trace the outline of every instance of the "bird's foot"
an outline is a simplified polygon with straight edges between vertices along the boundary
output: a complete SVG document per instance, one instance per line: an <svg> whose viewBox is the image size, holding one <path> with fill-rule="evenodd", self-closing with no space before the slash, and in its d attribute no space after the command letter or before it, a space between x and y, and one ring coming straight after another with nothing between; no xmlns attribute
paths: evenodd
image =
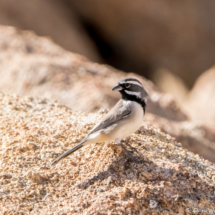
<svg viewBox="0 0 215 215"><path fill-rule="evenodd" d="M132 149L135 150L136 150L138 149L130 145L127 141L123 141L123 143L124 143Z"/></svg>
<svg viewBox="0 0 215 215"><path fill-rule="evenodd" d="M133 161L133 162L137 163L139 161L137 159L132 156L134 155L131 155L125 147L120 143L119 144L122 148Z"/></svg>

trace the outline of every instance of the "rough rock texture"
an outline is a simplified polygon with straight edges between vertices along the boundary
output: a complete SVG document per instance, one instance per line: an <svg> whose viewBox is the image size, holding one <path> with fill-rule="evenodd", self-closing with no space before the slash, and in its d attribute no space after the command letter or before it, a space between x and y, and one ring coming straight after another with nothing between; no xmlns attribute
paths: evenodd
<svg viewBox="0 0 215 215"><path fill-rule="evenodd" d="M176 121L170 120L157 116L153 114L147 113L145 119L147 121L152 125L157 128L158 128L176 138L176 141L182 143L183 147L186 148L191 151L198 154L211 161L215 163L215 130L213 126L208 126L198 122L192 120L182 121Z"/></svg>
<svg viewBox="0 0 215 215"><path fill-rule="evenodd" d="M191 117L192 119L201 121L201 122L205 123L210 124L214 127L215 127L215 67L212 67L212 68L202 74L197 80L193 88L190 93L186 106L187 111Z"/></svg>
<svg viewBox="0 0 215 215"><path fill-rule="evenodd" d="M38 35L51 37L55 42L59 44L66 49L83 55L94 61L100 61L100 57L94 44L86 34L85 30L83 29L73 11L64 6L61 1L51 0L53 1L45 0L30 0L32 1L24 0L19 0L19 3L13 0L0 0L0 25L16 26L20 29L27 30L32 30L38 34Z"/></svg>
<svg viewBox="0 0 215 215"><path fill-rule="evenodd" d="M215 42L215 24L210 21L215 19L215 14L214 12L215 4L214 0L202 1L193 0L189 1L155 0L135 0L131 2L130 0L111 0L107 1L95 0L68 0L71 4L71 8L75 8L85 22L92 26L95 30L107 43L112 45L113 53L119 53L123 58L120 65L123 70L130 67L142 74L147 75L142 72L145 71L151 72L151 70L158 68L166 68L178 75L190 86L194 83L195 79L204 71L214 64L215 49L212 48Z"/></svg>
<svg viewBox="0 0 215 215"><path fill-rule="evenodd" d="M172 137L161 132L146 123L134 134L126 140L139 150L132 152L139 162L134 164L119 147L113 143L86 146L53 168L50 168L50 162L60 154L76 144L82 139L103 114L85 114L73 111L66 107L48 100L29 97L25 98L0 94L0 101L0 181L0 202L1 214L99 214L184 214L188 211L192 212L206 210L210 212L215 206L214 198L215 174L215 166L211 163L181 147Z"/></svg>
<svg viewBox="0 0 215 215"><path fill-rule="evenodd" d="M191 121L187 121L189 117L183 112L175 101L171 96L159 93L154 85L149 81L139 76L132 73L128 74L107 66L90 62L85 57L65 51L48 39L37 36L31 32L23 32L11 27L0 26L0 33L0 91L7 93L11 93L34 96L40 95L41 97L55 99L61 103L75 110L87 112L93 112L97 111L101 108L109 109L115 104L120 97L119 93L110 91L118 80L127 77L136 77L140 79L149 94L147 105L146 119L152 124L173 136L187 148L203 156L211 161L215 162L214 154L215 132L212 128L207 128L205 134L199 129L200 125ZM156 115L148 115L152 113ZM188 128L184 125L189 125Z"/></svg>

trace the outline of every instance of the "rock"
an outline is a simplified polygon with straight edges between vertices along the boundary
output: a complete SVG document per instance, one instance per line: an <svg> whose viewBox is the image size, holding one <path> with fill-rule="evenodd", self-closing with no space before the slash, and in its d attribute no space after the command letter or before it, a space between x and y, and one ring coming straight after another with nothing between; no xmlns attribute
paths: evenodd
<svg viewBox="0 0 215 215"><path fill-rule="evenodd" d="M202 74L197 80L194 86L189 95L188 100L185 106L188 113L193 120L197 120L203 123L204 124L208 125L210 124L214 129L215 125L215 67L212 67L212 68Z"/></svg>
<svg viewBox="0 0 215 215"><path fill-rule="evenodd" d="M16 26L20 29L27 30L31 30L37 33L38 35L51 37L54 41L66 49L83 55L94 61L100 61L100 57L91 39L87 36L85 31L80 24L79 21L73 12L66 7L61 2L55 1L31 0L32 1L24 0L20 0L19 4L15 4L13 0L9 0L5 1L0 1L0 25Z"/></svg>
<svg viewBox="0 0 215 215"><path fill-rule="evenodd" d="M167 133L176 138L176 141L182 143L183 147L193 152L202 156L210 161L215 163L215 156L214 158L215 150L215 131L214 127L204 125L204 124L192 120L184 121L174 121L170 120L151 114L147 113L149 114L146 114L145 120L149 122L149 124L154 126L155 127L160 129L164 132Z"/></svg>
<svg viewBox="0 0 215 215"><path fill-rule="evenodd" d="M158 69L153 75L153 82L163 93L167 93L172 95L177 102L182 105L184 104L187 98L189 91L189 90L185 84L184 85L184 81L174 74L169 71L165 69Z"/></svg>
<svg viewBox="0 0 215 215"><path fill-rule="evenodd" d="M39 173L35 172L29 171L27 174L28 179L33 182L39 182L48 180L48 178Z"/></svg>
<svg viewBox="0 0 215 215"><path fill-rule="evenodd" d="M61 214L153 214L183 214L197 210L211 210L215 207L214 198L215 174L215 165L185 149L170 136L149 125L145 121L141 128L126 140L133 146L139 149L131 153L140 161L135 163L116 145L103 143L86 146L51 169L50 164L53 159L76 144L86 135L103 114L86 114L74 111L69 108L49 100L30 97L20 97L0 94L0 138L0 169L1 175L10 175L6 177L0 177L0 204L1 212L7 214L19 213L28 214ZM20 151L16 148L28 146L29 142L36 144L38 148L28 151ZM41 180L42 175L46 176L49 180ZM29 180L34 175L37 180Z"/></svg>
<svg viewBox="0 0 215 215"><path fill-rule="evenodd" d="M55 99L73 109L88 112L97 111L101 108L111 108L117 101L120 97L119 93L113 93L110 89L121 79L127 77L135 77L141 80L149 95L148 107L148 111L161 116L174 120L180 121L188 118L186 114L182 112L177 104L172 97L162 95L151 82L142 77L132 73L125 73L108 66L102 65L88 61L85 57L65 51L48 39L36 36L31 32L27 32L19 31L12 27L6 27L0 26L0 73L1 77L0 84L0 90L6 93L14 93L22 95L35 96L40 95L47 98Z"/></svg>
<svg viewBox="0 0 215 215"><path fill-rule="evenodd" d="M94 61L101 62L101 58L107 63L112 65L125 71L134 71L148 78L152 78L152 72L162 69L167 69L184 80L190 89L196 78L204 71L214 64L214 60L215 50L211 48L214 44L215 40L215 27L211 21L215 18L213 9L215 5L214 1L180 1L174 2L166 0L158 2L156 0L146 1L142 1L134 0L131 5L129 0L108 1L104 2L99 0L83 0L75 1L69 0L63 1L23 0L19 0L19 4L14 4L13 0L0 1L0 24L7 25L12 25L24 30L32 30L42 36L49 36L56 42L66 49L81 54ZM187 9L180 13L182 7Z"/></svg>
<svg viewBox="0 0 215 215"><path fill-rule="evenodd" d="M172 1L166 0L157 2L157 0L144 1L134 0L131 5L130 0L111 0L107 1L93 0L79 0L81 1L70 0L71 10L75 8L80 17L89 28L100 36L101 40L106 41L113 53L116 53L115 58L119 58L115 66L126 71L135 71L148 78L151 77L152 71L157 69L164 68L181 77L186 83L191 88L196 78L204 71L214 64L215 49L210 48L215 44L215 25L210 21L215 19L215 15L214 11L215 1ZM183 12L183 14L179 12L182 8L186 8Z"/></svg>
<svg viewBox="0 0 215 215"><path fill-rule="evenodd" d="M110 91L118 80L127 77L136 77L142 82L149 95L147 103L146 114L145 120L164 131L172 135L185 147L194 152L199 154L209 160L214 162L214 155L215 131L211 128L202 128L201 124L190 121L188 115L182 111L180 107L172 96L160 93L153 84L153 83L142 77L132 73L125 73L108 66L92 63L84 57L64 50L46 38L39 37L31 32L17 30L12 27L6 27L0 26L0 73L1 77L0 82L0 91L11 94L11 93L28 96L39 96L56 100L60 103L78 111L106 113L108 109L113 107L120 97L119 93ZM17 150L24 151L34 151L36 147L29 143L25 147L21 147ZM11 101L6 101L9 105ZM60 134L56 137L61 138ZM187 129L186 125L189 125Z"/></svg>

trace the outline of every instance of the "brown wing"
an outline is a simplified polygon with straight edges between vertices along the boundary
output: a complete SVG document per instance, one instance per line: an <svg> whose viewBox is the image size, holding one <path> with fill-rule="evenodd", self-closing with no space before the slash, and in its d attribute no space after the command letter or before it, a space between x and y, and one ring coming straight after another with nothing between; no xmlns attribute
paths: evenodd
<svg viewBox="0 0 215 215"><path fill-rule="evenodd" d="M129 103L123 103L123 101L122 99L118 101L118 102L107 114L90 132L88 135L89 135L93 133L98 131L99 130L106 128L111 125L123 119L128 116L131 112L131 108Z"/></svg>

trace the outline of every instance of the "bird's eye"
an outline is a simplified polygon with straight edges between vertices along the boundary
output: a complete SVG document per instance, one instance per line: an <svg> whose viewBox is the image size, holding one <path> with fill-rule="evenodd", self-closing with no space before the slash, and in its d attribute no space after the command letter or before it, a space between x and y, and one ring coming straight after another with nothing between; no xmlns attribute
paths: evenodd
<svg viewBox="0 0 215 215"><path fill-rule="evenodd" d="M130 87L130 84L125 84L125 87L128 88Z"/></svg>

